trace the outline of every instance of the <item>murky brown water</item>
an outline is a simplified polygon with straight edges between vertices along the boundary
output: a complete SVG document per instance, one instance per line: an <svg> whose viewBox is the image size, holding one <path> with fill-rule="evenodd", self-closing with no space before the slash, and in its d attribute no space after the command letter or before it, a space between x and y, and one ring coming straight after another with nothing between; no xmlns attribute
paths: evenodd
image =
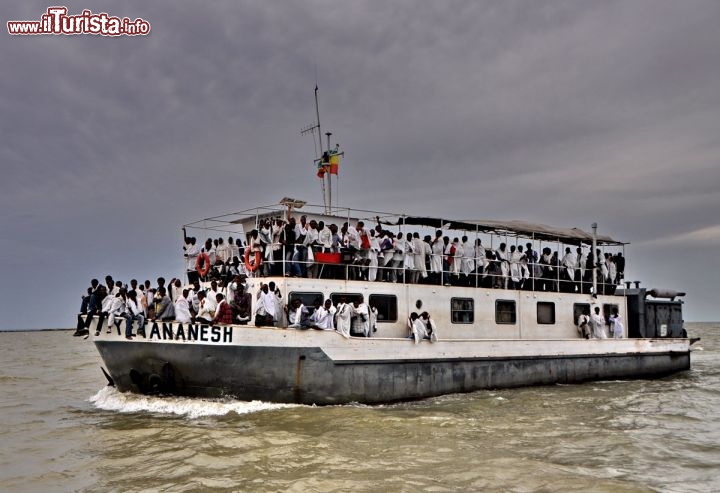
<svg viewBox="0 0 720 493"><path fill-rule="evenodd" d="M609 491L720 491L720 324L688 324L690 335L703 337L692 357L693 371L656 381L611 382L480 392L388 406L311 407L177 398L151 398L120 393L104 386L99 357L90 342L72 338L68 332L0 333L0 491L408 491Z"/></svg>

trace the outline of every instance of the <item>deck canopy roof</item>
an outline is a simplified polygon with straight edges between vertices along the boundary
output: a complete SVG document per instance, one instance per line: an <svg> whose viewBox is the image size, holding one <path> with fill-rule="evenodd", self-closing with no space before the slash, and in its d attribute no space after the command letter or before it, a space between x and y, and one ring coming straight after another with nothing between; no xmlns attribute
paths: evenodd
<svg viewBox="0 0 720 493"><path fill-rule="evenodd" d="M334 208L328 212L323 206L307 204L301 201L295 201L296 206L292 211L292 215L297 218L305 214L308 219L323 220L327 224L335 222L339 227L345 222L353 223L358 220L363 220L368 227L375 227L377 217L383 226L397 226L402 232L407 232L406 226L416 226L435 229L462 231L468 233L476 232L493 235L521 237L534 240L558 242L575 245L592 243L592 234L577 228L563 228L517 220L500 221L494 220L454 220L442 218L419 216L410 216L402 214L346 208ZM237 232L241 229L246 233L255 228L258 221L266 219L286 218L288 213L287 203L292 199L284 198L281 204L264 206L196 221L185 225L188 228L194 228L220 231ZM628 244L604 235L598 235L596 239L598 245L621 245Z"/></svg>
<svg viewBox="0 0 720 493"><path fill-rule="evenodd" d="M475 230L489 234L519 236L546 241L560 241L567 244L592 243L592 234L577 228L562 228L524 221L516 220L503 221L489 220L463 220L455 221L425 217L409 216L404 218L404 223L410 225L421 225L441 229L461 230L470 232ZM615 240L608 236L598 235L596 239L598 245L622 245L627 243Z"/></svg>

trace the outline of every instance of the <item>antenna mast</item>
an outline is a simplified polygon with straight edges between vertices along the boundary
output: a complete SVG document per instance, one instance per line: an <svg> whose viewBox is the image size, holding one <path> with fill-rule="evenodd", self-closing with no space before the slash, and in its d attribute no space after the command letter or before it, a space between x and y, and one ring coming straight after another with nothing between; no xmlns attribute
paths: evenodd
<svg viewBox="0 0 720 493"><path fill-rule="evenodd" d="M338 174L339 158L345 155L339 151L339 144L332 150L330 146L330 140L331 132L326 132L327 140L327 149L323 151L322 135L320 123L318 89L317 83L314 91L315 95L316 115L317 121L300 130L302 135L318 133L318 143L319 147L316 147L316 153L317 171L318 177L322 179L322 183L323 201L326 214L332 214L332 174Z"/></svg>
<svg viewBox="0 0 720 493"><path fill-rule="evenodd" d="M317 83L314 90L316 111L316 122L309 125L301 130L301 135L312 134L317 130L319 147L316 148L316 158L319 158L319 168L323 165L322 158L323 154L322 137L320 121L319 108L318 91L319 89ZM326 171L322 176L322 185L323 201L326 213L329 213L331 206L330 198L326 190L325 181L327 177L328 183L328 187L331 186L331 181L329 175ZM319 156L317 152L319 149Z"/></svg>

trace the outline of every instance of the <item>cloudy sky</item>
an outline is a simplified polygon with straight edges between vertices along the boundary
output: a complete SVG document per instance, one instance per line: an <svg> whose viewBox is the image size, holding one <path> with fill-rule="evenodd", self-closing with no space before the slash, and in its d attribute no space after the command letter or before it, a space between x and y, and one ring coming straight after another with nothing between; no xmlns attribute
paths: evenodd
<svg viewBox="0 0 720 493"><path fill-rule="evenodd" d="M0 171L0 314L0 329L72 326L89 278L112 274L116 279L172 277L182 271L180 226L196 219L273 203L285 195L321 202L311 139L298 131L314 120L313 87L319 83L322 122L347 153L341 172L343 206L460 218L517 219L585 229L597 221L601 233L629 242L627 277L650 287L670 287L688 292L685 318L689 321L719 320L717 285L720 257L720 1L534 1L279 1L205 1L67 2L71 15L86 10L147 20L153 27L149 36L111 38L96 36L12 36L6 33L0 47ZM38 20L51 4L32 1L2 3L1 20Z"/></svg>

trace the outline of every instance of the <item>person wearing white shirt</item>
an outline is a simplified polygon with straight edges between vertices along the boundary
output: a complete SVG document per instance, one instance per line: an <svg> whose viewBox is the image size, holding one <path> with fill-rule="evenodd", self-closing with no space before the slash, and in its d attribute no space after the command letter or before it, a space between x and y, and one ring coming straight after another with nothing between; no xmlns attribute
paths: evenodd
<svg viewBox="0 0 720 493"><path fill-rule="evenodd" d="M363 301L363 297L359 296L352 304L351 309L351 336L368 337L370 336L369 313L367 305Z"/></svg>
<svg viewBox="0 0 720 493"><path fill-rule="evenodd" d="M275 293L269 291L269 286L266 284L262 284L260 292L259 291L255 312L255 326L273 326L276 321L276 298Z"/></svg>
<svg viewBox="0 0 720 493"><path fill-rule="evenodd" d="M624 326L617 307L612 307L612 314L609 319L611 326L611 330L614 339L620 339L624 338Z"/></svg>
<svg viewBox="0 0 720 493"><path fill-rule="evenodd" d="M324 252L330 252L332 248L332 233L329 227L321 220L318 227L318 237L317 241L321 246Z"/></svg>
<svg viewBox="0 0 720 493"><path fill-rule="evenodd" d="M185 288L177 299L174 304L175 316L175 320L180 323L191 323L192 319L188 302L189 290Z"/></svg>
<svg viewBox="0 0 720 493"><path fill-rule="evenodd" d="M229 252L229 258L231 261L235 258L241 259L240 258L239 248L232 237L228 237L228 242L227 244Z"/></svg>
<svg viewBox="0 0 720 493"><path fill-rule="evenodd" d="M309 327L309 312L308 310L299 298L298 298L293 301L291 306L288 307L288 328L298 328L305 329Z"/></svg>
<svg viewBox="0 0 720 493"><path fill-rule="evenodd" d="M427 277L426 261L429 249L429 245L420 239L419 233L415 232L412 236L413 258L414 269L412 282L416 284Z"/></svg>
<svg viewBox="0 0 720 493"><path fill-rule="evenodd" d="M399 275L402 282L404 278L403 266L403 262L405 258L405 254L407 249L405 240L403 237L402 233L398 233L393 242L394 250L392 255L391 272L391 279L393 283L397 282Z"/></svg>
<svg viewBox="0 0 720 493"><path fill-rule="evenodd" d="M206 298L207 302L211 304L213 313L217 309L217 302L216 297L218 293L217 282L213 280L210 287L206 292Z"/></svg>
<svg viewBox="0 0 720 493"><path fill-rule="evenodd" d="M607 335L605 332L605 327L606 323L604 317L600 313L600 308L596 306L594 309L594 313L591 314L590 322L592 327L593 337L600 339L606 339Z"/></svg>
<svg viewBox="0 0 720 493"><path fill-rule="evenodd" d="M423 339L427 337L427 331L426 326L416 312L412 312L408 320L409 330L410 328L410 334L409 338L413 339L416 345Z"/></svg>
<svg viewBox="0 0 720 493"><path fill-rule="evenodd" d="M229 246L225 244L223 239L221 236L218 240L218 246L216 250L216 260L220 263L225 264L231 259L230 254L230 250Z"/></svg>
<svg viewBox="0 0 720 493"><path fill-rule="evenodd" d="M201 291L198 294L199 306L198 313L195 319L197 323L210 324L215 316L216 300L211 301L205 292Z"/></svg>
<svg viewBox="0 0 720 493"><path fill-rule="evenodd" d="M500 267L501 275L500 283L502 288L507 289L509 280L510 266L508 260L508 254L505 243L501 243L499 247L495 252L496 257L499 262Z"/></svg>
<svg viewBox="0 0 720 493"><path fill-rule="evenodd" d="M440 282L443 269L443 263L444 243L441 229L437 230L435 237L431 244L431 260L430 265L433 276L432 283L436 284Z"/></svg>
<svg viewBox="0 0 720 493"><path fill-rule="evenodd" d="M318 306L312 316L313 322L313 328L324 330L334 330L334 317L337 309L332 304L331 299L327 299L324 304L324 306Z"/></svg>
<svg viewBox="0 0 720 493"><path fill-rule="evenodd" d="M346 297L341 297L339 302L336 307L336 330L342 335L347 338L351 337L350 336L351 310L351 305L346 302Z"/></svg>
<svg viewBox="0 0 720 493"><path fill-rule="evenodd" d="M392 272L389 267L392 263L394 252L394 240L393 233L385 231L380 240L380 252L378 255L378 261L379 267L382 267L381 274L381 281L390 281L392 278Z"/></svg>
<svg viewBox="0 0 720 493"><path fill-rule="evenodd" d="M462 276L461 285L470 286L470 276L474 269L474 248L468 241L468 236L463 236L461 240L462 256L460 271Z"/></svg>
<svg viewBox="0 0 720 493"><path fill-rule="evenodd" d="M414 261L414 244L412 243L413 237L411 233L407 233L404 244L405 246L405 254L403 258L403 262L404 272L406 278L406 282L411 283L415 282L416 275Z"/></svg>
<svg viewBox="0 0 720 493"><path fill-rule="evenodd" d="M144 328L145 324L145 318L144 311L137 299L137 293L134 289L127 293L126 307L127 309L125 314L126 324L126 332L125 334L127 339L132 339L133 335L132 330L134 320L138 322L137 334L145 336L145 332Z"/></svg>
<svg viewBox="0 0 720 493"><path fill-rule="evenodd" d="M511 287L514 289L522 289L522 277L521 273L520 262L522 255L517 249L515 245L511 245L508 259L509 263L509 273L511 281Z"/></svg>
<svg viewBox="0 0 720 493"><path fill-rule="evenodd" d="M486 276L486 271L489 264L486 256L486 252L481 240L482 239L476 239L474 251L476 270L476 275L478 275L484 280ZM483 285L483 283L479 281L478 285Z"/></svg>
<svg viewBox="0 0 720 493"><path fill-rule="evenodd" d="M561 261L561 265L565 267L564 277L566 282L564 283L565 287L564 291L569 292L575 292L575 271L577 267L577 255L573 253L570 247L566 247L564 256Z"/></svg>
<svg viewBox="0 0 720 493"><path fill-rule="evenodd" d="M359 234L356 228L348 223L344 223L345 231L344 238L344 242L347 247L356 250L356 251L361 249L361 243Z"/></svg>
<svg viewBox="0 0 720 493"><path fill-rule="evenodd" d="M370 248L368 251L368 281L375 281L377 277L378 267L378 254L380 250L380 243L378 238L374 229L369 231L370 235Z"/></svg>
<svg viewBox="0 0 720 493"><path fill-rule="evenodd" d="M317 266L314 262L314 253L312 248L318 244L319 234L317 221L311 220L308 225L303 243L303 247L305 248L305 259L307 262L305 269L308 278L315 278Z"/></svg>
<svg viewBox="0 0 720 493"><path fill-rule="evenodd" d="M115 324L116 318L124 318L127 311L126 302L126 292L124 289L120 289L118 293L112 300L112 304L108 312L108 327L107 332L110 333L113 325ZM118 335L120 335L119 328L118 324Z"/></svg>
<svg viewBox="0 0 720 493"><path fill-rule="evenodd" d="M423 323L426 327L426 338L430 339L431 342L437 342L438 339L437 328L434 321L430 316L428 312L422 312L419 318Z"/></svg>
<svg viewBox="0 0 720 493"><path fill-rule="evenodd" d="M215 265L216 257L216 250L213 244L212 239L208 238L205 243L203 249L206 254L207 252L210 262L210 263L213 267Z"/></svg>

